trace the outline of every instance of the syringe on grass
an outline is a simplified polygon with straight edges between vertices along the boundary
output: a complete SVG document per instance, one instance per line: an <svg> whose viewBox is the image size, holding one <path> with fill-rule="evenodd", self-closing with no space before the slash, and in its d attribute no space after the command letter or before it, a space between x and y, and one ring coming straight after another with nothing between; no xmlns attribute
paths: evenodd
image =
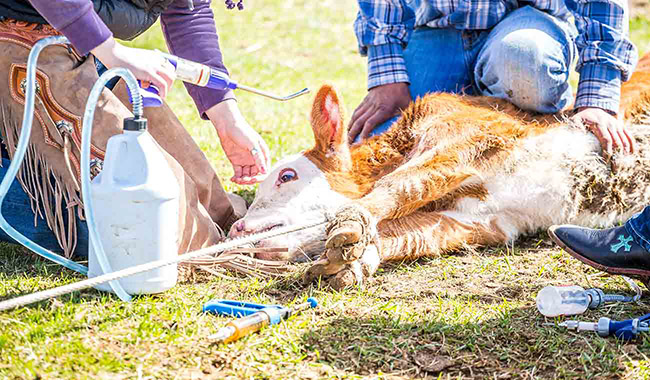
<svg viewBox="0 0 650 380"><path fill-rule="evenodd" d="M315 299L310 297L306 302L293 308L289 308L276 305L264 305L226 300L216 300L210 301L203 306L203 312L213 312L221 315L242 316L230 322L215 334L209 336L208 339L229 343L253 332L261 330L263 327L276 324L297 312L316 307L318 303Z"/></svg>

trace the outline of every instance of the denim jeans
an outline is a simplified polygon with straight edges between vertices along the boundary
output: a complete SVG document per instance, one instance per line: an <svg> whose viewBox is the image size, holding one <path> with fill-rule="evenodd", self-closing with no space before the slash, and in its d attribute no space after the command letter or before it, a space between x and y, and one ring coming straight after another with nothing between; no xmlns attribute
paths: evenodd
<svg viewBox="0 0 650 380"><path fill-rule="evenodd" d="M637 214L630 219L625 223L625 227L628 232L632 235L636 243L643 247L645 250L650 251L650 206L647 206L643 211Z"/></svg>
<svg viewBox="0 0 650 380"><path fill-rule="evenodd" d="M48 228L46 220L41 217L34 214L32 210L29 196L25 193L21 185L15 180L14 180L2 204L1 212L9 224L30 240L53 252L60 254L62 251L53 232ZM87 257L88 253L88 232L86 223L77 220L77 245L74 253L76 256ZM10 164L9 160L3 157L0 169L0 180L3 179ZM0 228L0 241L17 244L17 242L10 237ZM64 219L66 214L63 213Z"/></svg>
<svg viewBox="0 0 650 380"><path fill-rule="evenodd" d="M573 96L569 83L569 76L576 53L574 40L577 33L574 25L555 18L530 6L525 6L512 12L491 30L464 31L451 28L435 29L424 27L415 30L404 52L404 56L410 81L409 90L413 99L432 92L462 93L491 96L508 100L523 109L543 113L555 113L572 104ZM370 135L375 135L385 132L398 117L394 117L376 127Z"/></svg>

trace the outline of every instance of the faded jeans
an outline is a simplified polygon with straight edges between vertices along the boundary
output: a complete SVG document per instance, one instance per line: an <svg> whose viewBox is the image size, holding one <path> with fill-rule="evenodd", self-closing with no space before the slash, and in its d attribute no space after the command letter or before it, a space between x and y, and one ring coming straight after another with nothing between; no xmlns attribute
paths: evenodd
<svg viewBox="0 0 650 380"><path fill-rule="evenodd" d="M61 249L53 232L48 228L47 223L42 217L35 216L31 209L30 199L21 186L18 181L14 180L2 204L2 214L10 225L26 237L47 249L56 253L61 254ZM86 223L79 221L77 224L77 243L75 251L75 256L87 257L88 251L88 232ZM0 181L4 178L10 164L10 161L6 158L6 153L3 148L2 168L0 166ZM0 241L10 242L17 244L17 242L10 237L0 228ZM36 224L35 218L39 218ZM64 213L63 218L67 217Z"/></svg>
<svg viewBox="0 0 650 380"><path fill-rule="evenodd" d="M637 214L630 219L625 223L625 227L628 232L634 238L635 242L645 249L645 250L650 251L650 205L641 212Z"/></svg>
<svg viewBox="0 0 650 380"><path fill-rule="evenodd" d="M415 30L404 52L404 56L410 81L409 90L413 100L431 92L450 92L491 96L508 100L522 109L543 113L555 113L571 105L574 98L569 83L569 76L576 53L574 39L577 33L573 24L566 23L530 6L526 6L513 11L491 30L463 31L451 28L435 29L424 27ZM370 135L376 135L385 132L398 117L398 115L376 127Z"/></svg>

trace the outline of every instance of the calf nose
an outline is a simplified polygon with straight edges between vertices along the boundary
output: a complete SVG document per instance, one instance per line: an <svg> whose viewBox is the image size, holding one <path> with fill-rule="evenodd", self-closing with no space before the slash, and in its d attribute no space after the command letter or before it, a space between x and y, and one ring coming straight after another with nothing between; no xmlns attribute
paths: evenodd
<svg viewBox="0 0 650 380"><path fill-rule="evenodd" d="M234 236L234 237L242 235L244 233L246 225L245 226L245 222L242 218L240 220L234 223L231 228L229 234L229 236Z"/></svg>

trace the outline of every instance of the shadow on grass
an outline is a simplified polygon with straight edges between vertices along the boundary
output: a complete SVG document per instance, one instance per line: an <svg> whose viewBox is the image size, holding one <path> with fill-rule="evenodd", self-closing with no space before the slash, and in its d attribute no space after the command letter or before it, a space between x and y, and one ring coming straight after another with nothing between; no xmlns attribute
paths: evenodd
<svg viewBox="0 0 650 380"><path fill-rule="evenodd" d="M318 361L340 370L365 375L383 373L417 377L437 376L441 373L455 376L508 378L513 377L548 378L556 377L585 378L596 376L608 377L621 372L622 366L620 361L621 349L617 342L592 336L577 340L567 332L551 327L540 328L530 323L536 310L525 308L514 310L507 316L484 320L479 323L450 324L437 320L437 315L423 315L420 321L407 322L385 315L362 317L344 317L334 320L323 328L313 330L301 336L305 351L317 353Z"/></svg>
<svg viewBox="0 0 650 380"><path fill-rule="evenodd" d="M21 246L7 243L0 243L0 279L5 285L4 292L0 292L0 301L6 300L51 288L83 280L87 277L44 259L32 252ZM87 289L82 292L75 292L65 296L66 302L79 303L89 301L103 297L119 298L115 295L91 289ZM47 300L27 305L27 307L38 307L43 305Z"/></svg>

